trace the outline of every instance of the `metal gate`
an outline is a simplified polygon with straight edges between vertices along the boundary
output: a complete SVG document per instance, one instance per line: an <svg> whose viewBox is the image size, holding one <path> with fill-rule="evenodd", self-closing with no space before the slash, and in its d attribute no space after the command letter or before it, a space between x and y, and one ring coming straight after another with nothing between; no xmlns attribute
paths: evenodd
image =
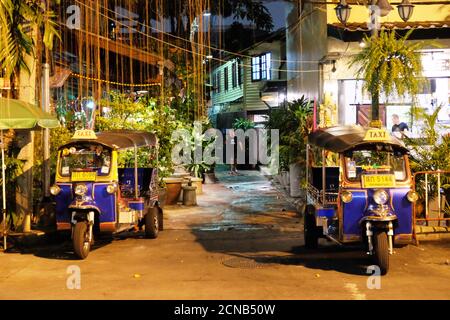
<svg viewBox="0 0 450 320"><path fill-rule="evenodd" d="M414 222L414 236L417 242L417 234L424 233L443 233L450 232L450 171L424 171L418 172L413 175L413 188L418 192L421 197L413 208Z"/></svg>

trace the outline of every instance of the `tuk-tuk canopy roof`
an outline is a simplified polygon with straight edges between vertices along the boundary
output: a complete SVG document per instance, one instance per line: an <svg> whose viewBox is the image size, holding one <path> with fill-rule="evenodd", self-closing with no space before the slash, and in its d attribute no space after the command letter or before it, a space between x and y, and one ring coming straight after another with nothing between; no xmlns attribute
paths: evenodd
<svg viewBox="0 0 450 320"><path fill-rule="evenodd" d="M116 149L131 149L137 147L154 147L158 145L158 140L155 134L147 132L142 131L122 130L115 130L111 131L101 132L96 134L97 139L85 139L73 140L65 146L78 143L87 142L98 143L111 148ZM60 147L62 148L66 146Z"/></svg>
<svg viewBox="0 0 450 320"><path fill-rule="evenodd" d="M369 141L366 139L368 131L375 130L380 130L376 128L369 128L356 125L352 126L339 126L323 129L319 129L309 135L308 139L309 144L338 153L342 153L354 149L362 149L366 146L368 147L375 144L383 144L392 146L394 150L400 151L405 153L408 152L403 142L397 138L389 134L383 141Z"/></svg>

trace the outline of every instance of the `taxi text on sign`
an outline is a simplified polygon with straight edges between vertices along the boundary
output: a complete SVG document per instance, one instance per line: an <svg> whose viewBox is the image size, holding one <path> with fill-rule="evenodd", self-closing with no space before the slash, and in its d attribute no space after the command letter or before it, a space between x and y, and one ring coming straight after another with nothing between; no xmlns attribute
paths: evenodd
<svg viewBox="0 0 450 320"><path fill-rule="evenodd" d="M77 130L72 138L74 140L95 140L98 138L93 130Z"/></svg>
<svg viewBox="0 0 450 320"><path fill-rule="evenodd" d="M389 136L388 132L384 129L371 129L369 130L368 130L365 136L364 141L375 141L373 142L385 141L389 140Z"/></svg>

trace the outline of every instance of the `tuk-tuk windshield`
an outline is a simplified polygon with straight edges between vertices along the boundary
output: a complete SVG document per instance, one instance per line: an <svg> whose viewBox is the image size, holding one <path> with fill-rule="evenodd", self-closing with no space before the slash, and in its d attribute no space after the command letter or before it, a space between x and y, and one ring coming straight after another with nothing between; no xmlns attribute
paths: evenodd
<svg viewBox="0 0 450 320"><path fill-rule="evenodd" d="M404 155L400 153L389 152L385 151L365 150L355 151L345 155L346 173L347 179L351 181L358 181L361 179L361 175L394 175L396 181L405 181L407 178L406 165Z"/></svg>
<svg viewBox="0 0 450 320"><path fill-rule="evenodd" d="M100 145L94 144L78 144L61 150L60 157L60 174L63 176L70 176L72 172L97 172L97 175L102 176L109 175L111 166L111 150L107 149Z"/></svg>

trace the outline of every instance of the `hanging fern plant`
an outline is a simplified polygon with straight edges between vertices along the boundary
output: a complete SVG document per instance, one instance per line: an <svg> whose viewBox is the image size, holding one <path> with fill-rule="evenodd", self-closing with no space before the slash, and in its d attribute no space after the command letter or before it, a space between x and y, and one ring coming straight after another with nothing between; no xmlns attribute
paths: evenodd
<svg viewBox="0 0 450 320"><path fill-rule="evenodd" d="M383 92L388 96L394 92L403 97L407 94L414 96L418 94L421 88L423 66L421 60L421 55L419 51L428 45L435 45L434 43L421 41L419 42L410 42L408 40L413 30L408 31L405 36L397 39L395 31L386 31L382 30L378 37L370 37L366 36L364 40L365 47L351 59L350 66L358 66L357 72L357 76L365 81L364 88L370 92L374 101L373 107L378 108L379 93ZM378 109L376 113L378 116Z"/></svg>

